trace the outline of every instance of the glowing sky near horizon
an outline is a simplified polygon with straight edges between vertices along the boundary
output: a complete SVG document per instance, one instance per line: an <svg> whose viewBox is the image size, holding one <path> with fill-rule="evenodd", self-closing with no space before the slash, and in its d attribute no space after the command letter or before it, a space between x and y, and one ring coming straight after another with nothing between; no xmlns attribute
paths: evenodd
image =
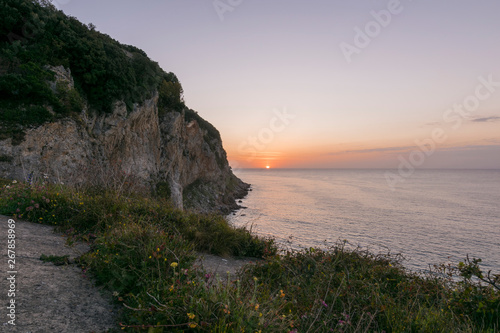
<svg viewBox="0 0 500 333"><path fill-rule="evenodd" d="M165 70L175 72L183 85L186 104L219 129L232 167L369 168L392 168L417 156L424 157L417 165L429 168L500 168L500 2L496 0L473 2L468 0L440 1L378 1L219 0L227 6L217 11L212 0L148 0L54 0L60 9L86 23L94 23L98 30L125 44L134 45L142 49ZM343 51L347 44L357 48L348 61ZM440 130L442 140L434 142L432 134ZM447 111L462 103L467 107L460 111ZM358 37L366 27L370 36ZM428 149L430 154L411 154Z"/></svg>

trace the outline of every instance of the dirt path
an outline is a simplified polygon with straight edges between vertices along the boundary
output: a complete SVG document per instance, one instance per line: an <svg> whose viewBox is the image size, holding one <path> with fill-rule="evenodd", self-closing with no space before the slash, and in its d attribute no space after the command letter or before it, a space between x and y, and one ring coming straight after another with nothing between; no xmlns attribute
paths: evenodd
<svg viewBox="0 0 500 333"><path fill-rule="evenodd" d="M116 327L114 319L115 310L93 285L90 279L83 277L81 269L73 265L56 266L51 263L44 263L39 259L42 254L59 256L68 255L73 259L88 250L88 245L80 244L71 247L65 246L65 238L60 235L53 233L53 227L16 220L15 225L15 265L14 269L17 273L11 274L7 272L13 270L8 267L8 217L0 216L0 332L41 332L45 333L50 332L105 332L108 328ZM10 325L8 315L10 310L6 307L15 299L15 326ZM15 297L9 297L10 282L8 278L14 275L16 286Z"/></svg>
<svg viewBox="0 0 500 333"><path fill-rule="evenodd" d="M65 244L65 237L53 232L54 227L18 220L9 224L9 218L0 215L0 332L44 333L48 332L69 333L105 332L109 329L117 327L114 318L116 310L92 283L90 279L84 277L80 268L74 265L57 266L40 260L41 254L61 256L70 255L70 262L90 249L87 244L78 243L70 247ZM240 259L219 257L207 254L199 254L199 258L195 264L195 268L201 268L221 278L226 278L229 271L232 277L243 265L258 260L250 258ZM11 267L8 255L9 225L15 225L15 250L15 266ZM15 299L15 318L7 316L11 311L6 307ZM7 279L13 276L15 280L15 295L9 295L12 281Z"/></svg>

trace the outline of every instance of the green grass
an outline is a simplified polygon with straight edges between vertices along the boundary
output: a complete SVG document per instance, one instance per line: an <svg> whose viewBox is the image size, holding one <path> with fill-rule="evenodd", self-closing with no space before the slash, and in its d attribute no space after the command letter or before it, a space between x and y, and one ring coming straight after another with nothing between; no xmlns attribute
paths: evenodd
<svg viewBox="0 0 500 333"><path fill-rule="evenodd" d="M220 215L204 215L184 212L173 208L170 202L164 198L155 198L142 195L118 195L114 192L106 190L101 191L95 188L78 191L67 186L60 185L16 183L9 186L4 186L0 195L0 213L5 215L14 216L35 222L58 226L61 230L82 236L101 234L124 224L154 225L163 231L181 236L187 241L195 245L193 249L219 255L246 256L261 257L268 252L276 251L272 240L263 240L252 234L243 228L236 228L232 226Z"/></svg>
<svg viewBox="0 0 500 333"><path fill-rule="evenodd" d="M343 241L328 249L283 250L278 254L272 240L258 238L245 230L232 227L220 216L191 214L173 209L166 199L113 193L109 191L77 191L68 187L49 185L7 184L5 180L0 192L0 213L41 223L56 225L68 234L70 244L75 238L87 240L91 245L91 251L80 258L84 271L113 293L114 300L122 307L118 326L127 332L411 332L497 332L500 327L500 276L483 274L479 259L466 260L456 266L440 266L426 275L419 275L406 270L397 256L373 254L367 251L349 248ZM197 250L218 254L261 257L265 260L247 266L236 276L223 275L215 277L194 267Z"/></svg>

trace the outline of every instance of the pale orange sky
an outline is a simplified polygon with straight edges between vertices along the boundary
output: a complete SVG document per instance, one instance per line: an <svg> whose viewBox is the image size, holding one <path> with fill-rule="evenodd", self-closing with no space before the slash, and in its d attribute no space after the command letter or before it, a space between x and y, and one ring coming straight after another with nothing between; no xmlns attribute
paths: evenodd
<svg viewBox="0 0 500 333"><path fill-rule="evenodd" d="M440 129L446 136L418 167L427 168L500 168L500 19L500 2L496 0L474 2L467 0L441 1L423 0L415 1L405 0L343 1L257 0L232 2L231 9L220 13L210 1L159 1L143 2L132 0L55 0L59 8L118 40L141 48L164 69L175 73L183 85L186 104L215 126L220 132L232 167L333 168L395 168L405 159L418 157L417 141L431 139L433 130ZM285 111L295 116L286 122L273 121L277 112ZM471 111L448 113L449 108L466 103ZM472 98L478 94L477 106Z"/></svg>
<svg viewBox="0 0 500 333"><path fill-rule="evenodd" d="M478 116L461 119L462 123L455 128L456 122L434 121L427 123L386 124L382 122L374 126L361 120L352 124L344 124L345 129L333 127L329 132L326 124L318 123L315 135L307 138L299 134L310 124L302 122L297 116L289 128L274 134L274 139L267 144L269 134L266 130L270 129L269 125L263 126L253 134L237 136L234 141L241 140L239 146L225 140L225 145L231 164L237 168L262 168L268 165L274 168L306 168L310 167L321 168L327 167L340 168L396 168L400 162L398 156L408 157L414 149L419 152L430 148L432 152L420 167L435 168L500 168L500 139L499 135L500 117L493 116L482 118ZM434 141L432 133L436 130L442 131L444 140ZM261 141L258 135L263 133L265 141ZM417 145L423 143L426 148L422 149ZM434 142L434 146L430 147L429 139Z"/></svg>

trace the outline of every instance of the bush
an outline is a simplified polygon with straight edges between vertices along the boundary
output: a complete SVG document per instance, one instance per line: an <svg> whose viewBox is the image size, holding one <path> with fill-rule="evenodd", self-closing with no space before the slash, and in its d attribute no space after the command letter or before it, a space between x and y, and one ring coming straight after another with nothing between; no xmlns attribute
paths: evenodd
<svg viewBox="0 0 500 333"><path fill-rule="evenodd" d="M185 241L181 236L167 233L161 229L144 221L139 223L128 221L121 225L111 229L98 236L92 247L92 251L82 258L93 270L94 275L99 283L116 292L137 294L149 290L149 283L156 282L158 288L167 289L172 281L166 277L173 275L172 262L178 264L180 268L189 268L195 259L192 243Z"/></svg>
<svg viewBox="0 0 500 333"><path fill-rule="evenodd" d="M140 103L151 97L161 84L172 85L179 94L168 96L173 107L179 108L178 103L181 99L182 88L175 74L164 72L156 63L149 59L144 51L132 46L123 45L106 35L96 31L93 25L86 25L58 10L47 1L15 0L4 0L0 9L1 16L10 19L1 21L0 28L2 32L0 40L0 91L6 98L11 109L24 109L32 105L49 105L58 113L65 115L72 111L80 112L83 98L89 103L91 110L99 114L111 112L115 101L124 101L128 109L132 110L134 103ZM47 84L51 74L46 68L60 65L70 69L75 81L76 91L60 92L57 98Z"/></svg>
<svg viewBox="0 0 500 333"><path fill-rule="evenodd" d="M168 82L164 79L160 85L159 90L159 100L158 105L160 112L160 116L167 110L165 109L170 109L181 113L184 107L184 102L182 97L183 91L181 86L179 82Z"/></svg>
<svg viewBox="0 0 500 333"><path fill-rule="evenodd" d="M83 110L84 106L84 102L77 90L68 87L60 82L56 83L57 95L62 105L61 108L61 113L71 113L69 112L79 113Z"/></svg>
<svg viewBox="0 0 500 333"><path fill-rule="evenodd" d="M216 332L488 332L497 332L500 327L500 275L482 273L479 259L467 259L456 266L442 265L425 275L406 271L399 256L377 254L350 247L345 240L328 249L283 250L278 254L272 240L258 238L249 231L232 227L221 216L192 214L173 209L165 199L134 196L130 193L99 190L93 187L89 192L60 185L38 184L31 179L30 184L0 180L0 213L60 227L70 236L69 243L76 237L91 242L91 251L81 258L82 268L113 293L115 302L123 305L120 320L120 327L127 332L186 332L193 331ZM244 267L237 276L214 276L195 267L195 250L217 254L250 255L264 259Z"/></svg>
<svg viewBox="0 0 500 333"><path fill-rule="evenodd" d="M179 235L194 245L196 250L222 255L251 256L260 257L277 252L272 239L260 239L244 228L236 228L230 225L222 216L214 215L204 215L185 212L174 209L172 205L167 199L148 197L143 194L137 195L125 192L116 192L124 188L119 186L114 191L94 186L88 189L82 188L76 189L61 185L54 185L35 182L31 184L21 182L2 187L0 191L0 214L19 217L34 222L56 225L62 230L68 230L83 235L93 234L103 232L127 222L141 223L146 222L159 228L167 233Z"/></svg>

